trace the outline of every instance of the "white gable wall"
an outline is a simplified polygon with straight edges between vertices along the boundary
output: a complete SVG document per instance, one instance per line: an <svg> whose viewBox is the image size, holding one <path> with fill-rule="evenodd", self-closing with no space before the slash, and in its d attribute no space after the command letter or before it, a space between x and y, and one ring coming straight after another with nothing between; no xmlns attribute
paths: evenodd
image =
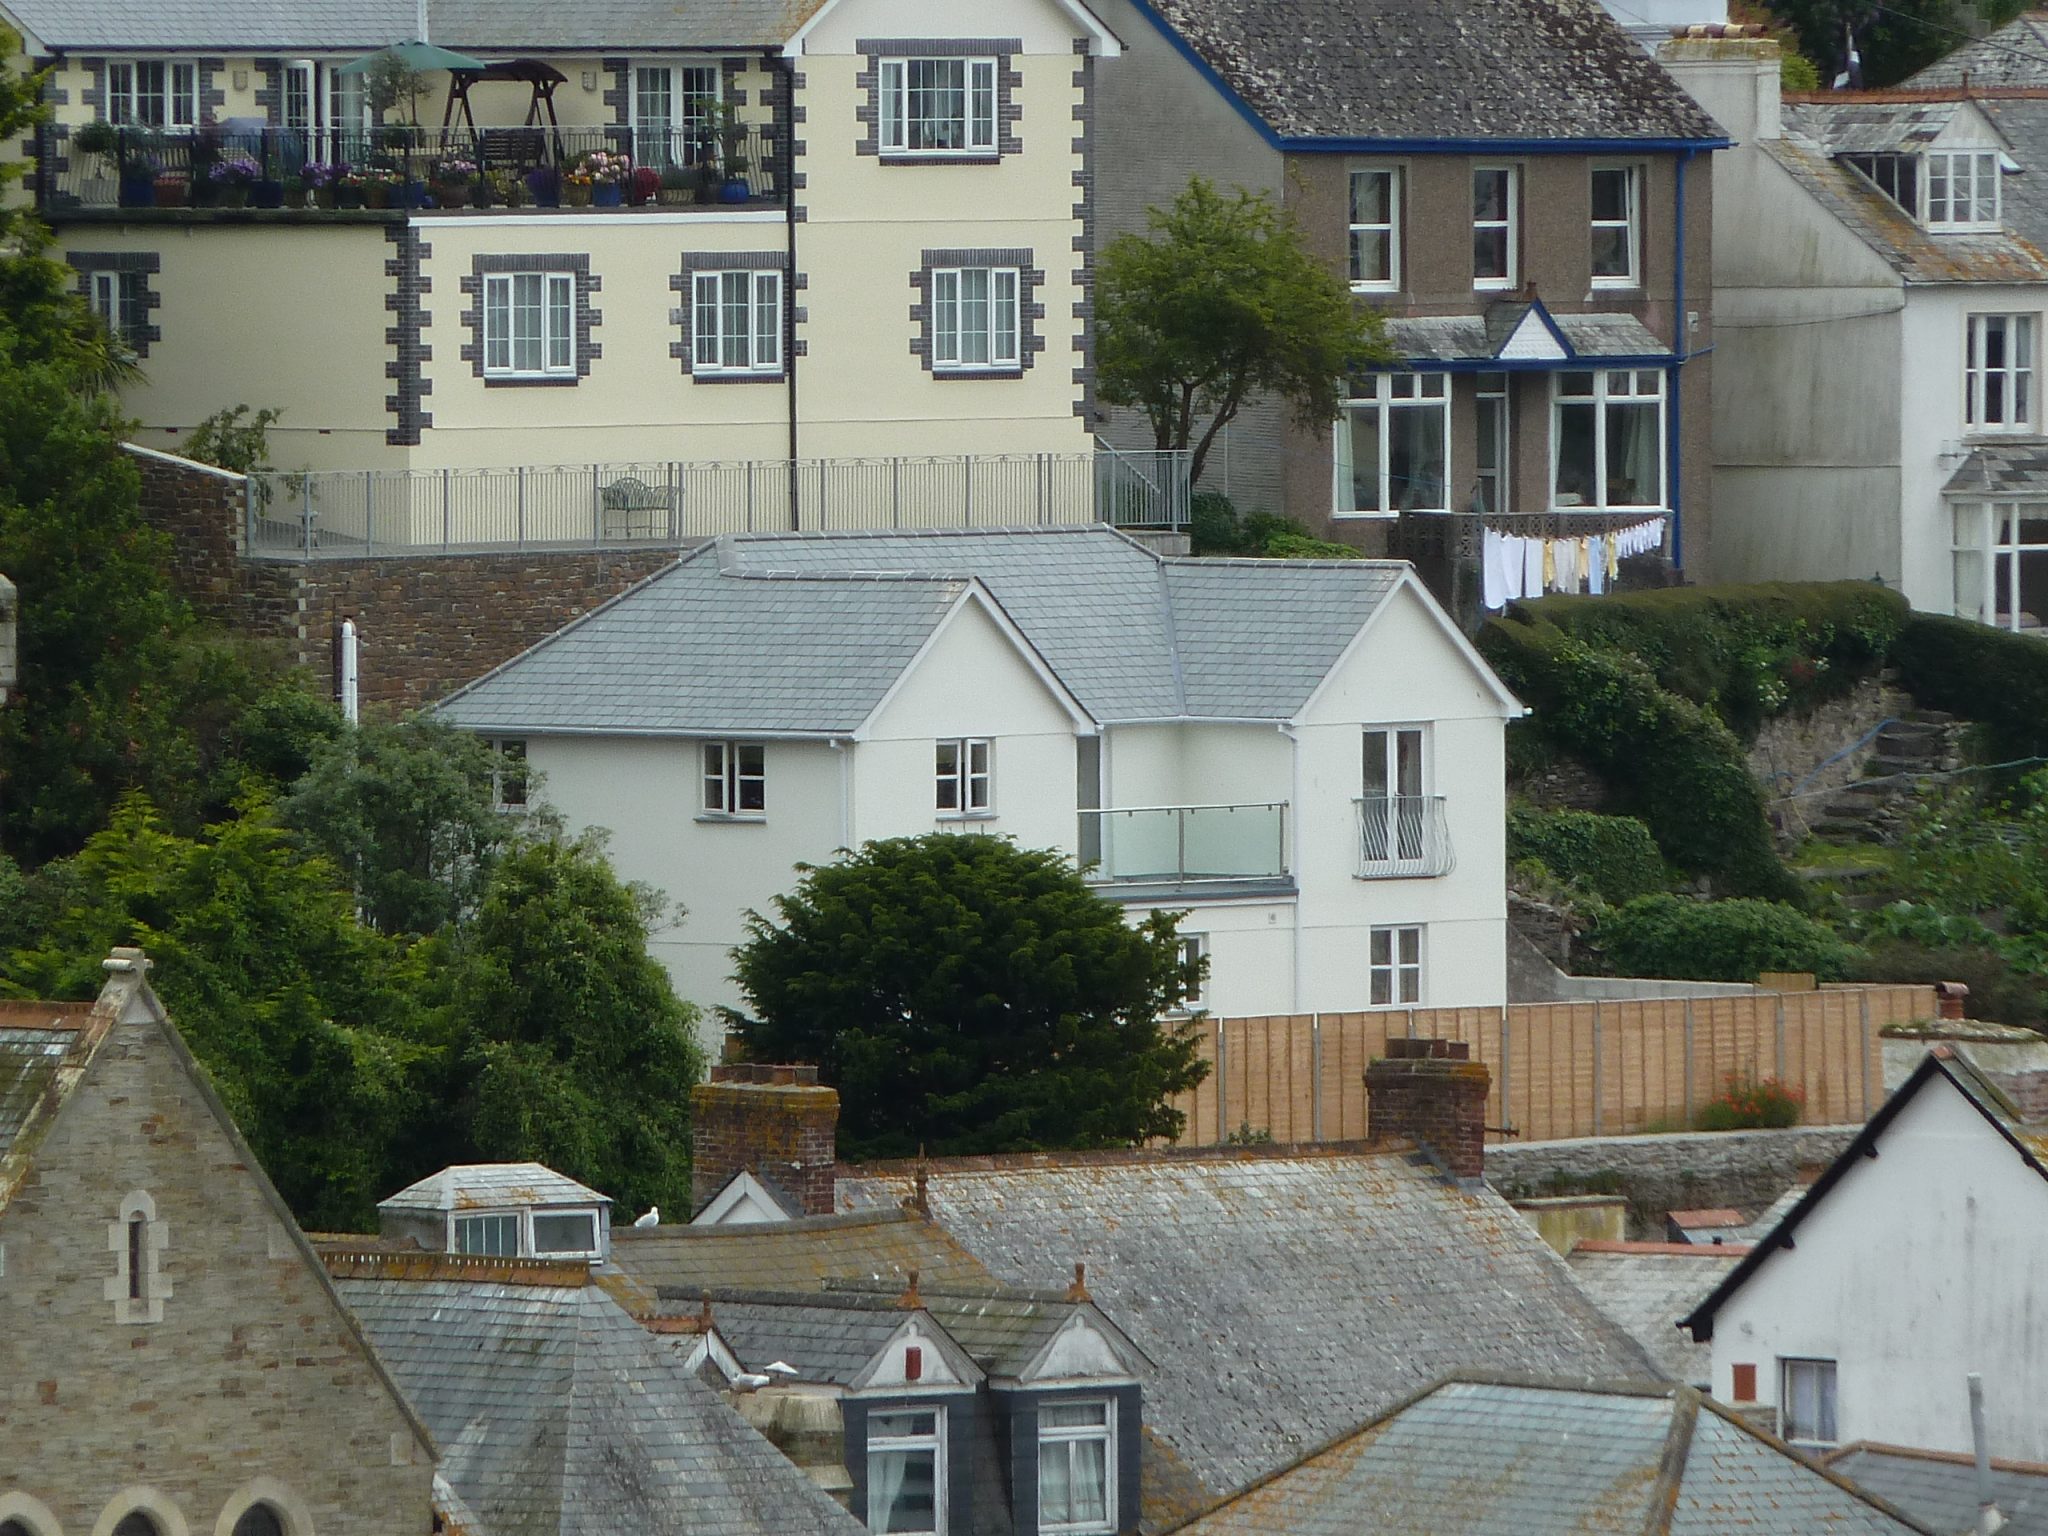
<svg viewBox="0 0 2048 1536"><path fill-rule="evenodd" d="M1018 0L985 8L993 13L965 27L957 0L839 0L805 36L803 47L806 56L857 53L859 43L868 39L909 39L995 36L1020 38L1026 53L1070 56L1075 39L1083 35L1070 14L1051 0Z"/></svg>
<svg viewBox="0 0 2048 1536"><path fill-rule="evenodd" d="M1715 1317L1713 1393L1730 1401L1734 1363L1755 1364L1760 1401L1776 1404L1780 1357L1837 1360L1839 1440L1865 1440L1953 1452L1971 1450L1966 1373L1980 1371L1985 1379L1990 1450L1995 1457L2048 1461L2048 1313L2039 1288L2048 1268L2048 1185L1956 1089L1939 1078L1925 1085L1879 1138L1877 1159L1859 1161L1796 1231L1793 1250L1774 1252Z"/></svg>

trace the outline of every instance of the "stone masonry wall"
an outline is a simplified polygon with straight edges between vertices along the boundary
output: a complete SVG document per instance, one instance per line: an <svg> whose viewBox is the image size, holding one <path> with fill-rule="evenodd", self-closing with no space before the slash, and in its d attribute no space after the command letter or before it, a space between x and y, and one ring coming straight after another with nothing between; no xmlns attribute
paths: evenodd
<svg viewBox="0 0 2048 1536"><path fill-rule="evenodd" d="M1787 795L1812 772L1812 781L1804 783L1801 801L1781 803L1772 809L1780 832L1790 839L1803 837L1828 801L1814 791L1842 788L1862 778L1876 747L1869 741L1835 762L1817 766L1877 728L1887 718L1903 717L1914 705L1910 696L1886 680L1874 678L1863 681L1849 694L1823 704L1807 716L1782 715L1765 722L1748 753L1750 771L1771 797Z"/></svg>
<svg viewBox="0 0 2048 1536"><path fill-rule="evenodd" d="M118 1021L35 1154L32 1166L0 1217L0 1510L11 1492L41 1502L67 1536L83 1536L139 1506L154 1511L158 1530L204 1536L226 1528L254 1496L283 1508L288 1530L327 1536L429 1536L432 1459L304 1249L297 1243L152 1019ZM157 1267L146 1292L160 1320L126 1321L121 1211L138 1194L154 1202L150 1241Z"/></svg>
<svg viewBox="0 0 2048 1536"><path fill-rule="evenodd" d="M1661 1240L1669 1210L1733 1207L1753 1216L1809 1170L1827 1165L1845 1149L1858 1128L1837 1126L1725 1132L1694 1132L1491 1145L1486 1149L1486 1181L1506 1197L1585 1192L1621 1193L1628 1199L1631 1236Z"/></svg>

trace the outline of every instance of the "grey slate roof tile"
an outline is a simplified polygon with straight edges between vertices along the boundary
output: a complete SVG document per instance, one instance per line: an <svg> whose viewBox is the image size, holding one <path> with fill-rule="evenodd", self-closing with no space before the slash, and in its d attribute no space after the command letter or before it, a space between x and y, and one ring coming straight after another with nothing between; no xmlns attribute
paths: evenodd
<svg viewBox="0 0 2048 1536"><path fill-rule="evenodd" d="M1097 721L1168 720L1189 714L1252 719L1289 719L1407 569L1386 561L1219 561L1161 557L1107 528L732 536L699 550L444 701L441 715L465 729L514 732L851 732L872 710L972 579L982 585L1070 693Z"/></svg>
<svg viewBox="0 0 2048 1536"><path fill-rule="evenodd" d="M986 1280L988 1271L938 1224L902 1208L798 1219L792 1222L700 1227L676 1224L644 1229L622 1227L612 1233L611 1264L649 1295L665 1289L680 1297L694 1297L707 1289L760 1288L781 1291L815 1290L834 1280L901 1284L911 1270L918 1270L926 1287Z"/></svg>
<svg viewBox="0 0 2048 1536"><path fill-rule="evenodd" d="M1678 1325L1734 1267L1746 1249L1701 1245L1684 1252L1620 1251L1645 1245L1581 1245L1566 1257L1571 1276L1599 1309L1631 1334L1662 1372L1689 1385L1705 1388L1710 1382L1711 1344L1695 1343Z"/></svg>
<svg viewBox="0 0 2048 1536"><path fill-rule="evenodd" d="M1828 1458L1830 1467L1869 1491L1877 1494L1941 1532L1973 1531L1979 1510L1974 1468L1970 1457L1858 1444ZM1991 1477L1993 1498L2007 1522L2001 1536L2048 1536L2048 1468L1994 1462Z"/></svg>
<svg viewBox="0 0 2048 1536"><path fill-rule="evenodd" d="M1967 80L1973 88L1998 87L2048 87L2048 13L2032 9L1982 38L1964 43L1902 83L1913 88L1955 87Z"/></svg>
<svg viewBox="0 0 2048 1536"><path fill-rule="evenodd" d="M4 1158L49 1086L78 1035L74 1027L47 1027L62 1022L65 1004L14 1005L7 1004L0 1018L0 1158Z"/></svg>
<svg viewBox="0 0 2048 1536"><path fill-rule="evenodd" d="M870 1363L911 1314L886 1298L874 1298L870 1304L818 1295L713 1294L713 1324L745 1368L756 1372L777 1361L796 1368L800 1381L846 1385Z"/></svg>
<svg viewBox="0 0 2048 1536"><path fill-rule="evenodd" d="M1214 1497L1238 1488L1456 1368L1638 1380L1657 1374L1638 1346L1571 1283L1562 1263L1517 1212L1489 1190L1454 1187L1420 1159L1398 1151L1044 1157L939 1162L929 1176L933 1214L1002 1281L1029 1286L1084 1261L1093 1300L1155 1364L1146 1381L1147 1427ZM839 1198L850 1207L895 1205L910 1188L910 1171L843 1171Z"/></svg>
<svg viewBox="0 0 2048 1536"><path fill-rule="evenodd" d="M1687 1388L1641 1393L1555 1385L1474 1380L1446 1382L1382 1420L1373 1422L1184 1528L1188 1536L1574 1536L1588 1532L1666 1530L1653 1515L1661 1490L1659 1475L1674 1433L1687 1441L1669 1529L1673 1536L1751 1530L1907 1535L1915 1529L1787 1451L1701 1408Z"/></svg>
<svg viewBox="0 0 2048 1536"><path fill-rule="evenodd" d="M436 1211L504 1205L576 1204L609 1204L609 1198L543 1165L529 1162L456 1165L445 1168L378 1202L379 1208Z"/></svg>
<svg viewBox="0 0 2048 1536"><path fill-rule="evenodd" d="M1513 326L1498 324L1491 310L1487 316L1394 317L1385 322L1389 339L1399 357L1413 361L1486 361L1498 357L1500 346ZM1587 358L1668 357L1669 349L1632 314L1555 314L1551 315L1576 355ZM1494 306L1512 320L1519 319L1528 306Z"/></svg>
<svg viewBox="0 0 2048 1536"><path fill-rule="evenodd" d="M414 0L320 0L320 4L294 4L287 0L9 0L8 7L39 40L54 48L78 50L120 48L302 50L359 48L364 51L412 38L419 29ZM432 41L459 51L493 53L760 46L783 43L817 9L822 0L617 0L602 6L561 5L552 0L427 0Z"/></svg>
<svg viewBox="0 0 2048 1536"><path fill-rule="evenodd" d="M711 1536L856 1536L864 1529L814 1486L807 1477L675 1362L672 1351L599 1289L464 1279L337 1278L335 1286L443 1448L442 1474L491 1536L615 1536L623 1530Z"/></svg>
<svg viewBox="0 0 2048 1536"><path fill-rule="evenodd" d="M1722 131L1594 0L1151 0L1155 8L1279 136L1291 138L1654 139L1719 140Z"/></svg>

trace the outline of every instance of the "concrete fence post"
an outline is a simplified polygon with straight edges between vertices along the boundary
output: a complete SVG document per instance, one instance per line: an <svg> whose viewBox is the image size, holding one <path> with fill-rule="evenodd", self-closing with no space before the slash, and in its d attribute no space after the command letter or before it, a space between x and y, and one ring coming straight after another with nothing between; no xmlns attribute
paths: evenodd
<svg viewBox="0 0 2048 1536"><path fill-rule="evenodd" d="M1692 1129L1694 1112L1695 1076L1695 1036L1694 1001L1688 996L1683 1002L1683 1062L1684 1124L1686 1129Z"/></svg>
<svg viewBox="0 0 2048 1536"><path fill-rule="evenodd" d="M1313 1141L1320 1143L1324 1141L1324 1121L1322 1091L1322 1039L1320 1029L1320 1014L1311 1014L1311 1133Z"/></svg>
<svg viewBox="0 0 2048 1536"><path fill-rule="evenodd" d="M1604 1095L1604 1053L1602 1003L1596 998L1593 1003L1592 1118L1592 1134L1596 1137L1602 1134L1602 1103Z"/></svg>
<svg viewBox="0 0 2048 1536"><path fill-rule="evenodd" d="M1217 1125L1216 1144L1224 1144L1228 1135L1228 1078L1227 1073L1228 1057L1225 1021L1218 1019L1216 1027L1215 1067L1217 1082Z"/></svg>

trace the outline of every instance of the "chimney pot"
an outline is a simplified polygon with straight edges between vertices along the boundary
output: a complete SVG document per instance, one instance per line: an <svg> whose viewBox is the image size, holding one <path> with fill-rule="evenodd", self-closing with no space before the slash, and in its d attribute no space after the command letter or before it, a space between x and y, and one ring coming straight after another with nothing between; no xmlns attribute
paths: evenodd
<svg viewBox="0 0 2048 1536"><path fill-rule="evenodd" d="M1937 1003L1937 1017L1943 1020L1962 1021L1968 1016L1966 1012L1969 988L1966 984L1955 981L1941 981L1934 984Z"/></svg>

